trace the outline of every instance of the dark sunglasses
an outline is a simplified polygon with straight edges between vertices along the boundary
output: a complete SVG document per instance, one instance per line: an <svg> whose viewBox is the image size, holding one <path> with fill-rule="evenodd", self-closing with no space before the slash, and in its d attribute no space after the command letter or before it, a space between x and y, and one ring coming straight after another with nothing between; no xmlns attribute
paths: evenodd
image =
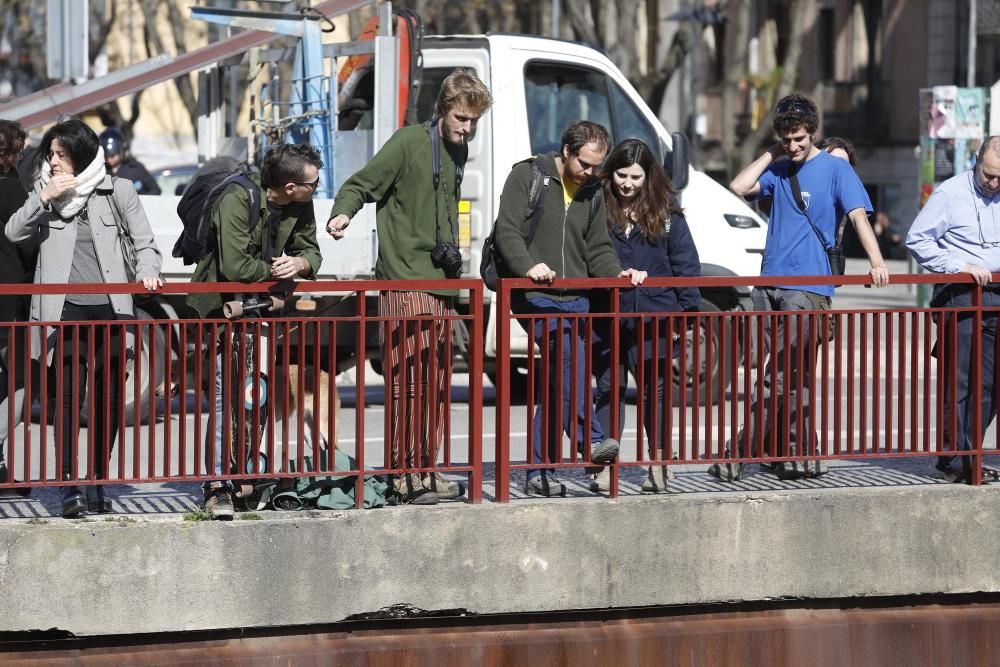
<svg viewBox="0 0 1000 667"><path fill-rule="evenodd" d="M793 99L786 99L781 101L780 101L776 107L775 112L780 115L790 113L809 114L813 112L809 104L805 101Z"/></svg>
<svg viewBox="0 0 1000 667"><path fill-rule="evenodd" d="M320 178L318 178L312 182L294 182L294 184L310 188L310 189L315 190L317 189L320 182Z"/></svg>

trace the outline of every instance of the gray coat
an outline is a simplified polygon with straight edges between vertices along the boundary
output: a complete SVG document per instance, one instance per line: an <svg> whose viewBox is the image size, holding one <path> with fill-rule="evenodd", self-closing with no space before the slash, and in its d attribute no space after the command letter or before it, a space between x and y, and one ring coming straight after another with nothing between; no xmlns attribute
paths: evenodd
<svg viewBox="0 0 1000 667"><path fill-rule="evenodd" d="M136 278L159 276L163 258L156 245L151 228L132 184L128 181L105 176L102 182L89 197L86 205L99 265L106 283L128 282L115 219L108 197L112 192L122 219L127 225L136 250ZM33 191L23 206L11 216L4 230L7 238L18 244L37 245L39 250L34 283L68 283L77 238L77 218L62 220L52 208L43 206L39 194ZM64 294L32 296L29 320L37 322L60 321L65 298ZM108 298L117 317L134 317L133 298L128 294L111 294ZM36 335L32 337L33 351L37 356L40 341Z"/></svg>

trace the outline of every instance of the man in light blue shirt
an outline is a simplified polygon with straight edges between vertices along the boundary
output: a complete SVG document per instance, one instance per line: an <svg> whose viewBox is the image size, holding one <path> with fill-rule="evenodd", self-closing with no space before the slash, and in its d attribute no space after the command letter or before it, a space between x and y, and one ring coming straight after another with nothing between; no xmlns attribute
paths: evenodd
<svg viewBox="0 0 1000 667"><path fill-rule="evenodd" d="M980 149L975 168L952 177L938 186L914 221L907 236L906 244L915 259L927 270L938 273L968 273L983 290L982 305L987 308L1000 307L1000 285L992 282L991 272L1000 272L1000 137L994 136L986 139ZM994 397L995 351L997 324L996 311L983 313L981 355L979 359L972 359L973 314L969 312L958 315L954 337L949 315L941 317L940 340L935 353L943 359L945 396L942 423L938 427L943 434L944 450L972 450L973 391L969 384L973 362L981 366L981 431L975 438L977 445L983 441L987 427L996 414L996 402ZM936 285L931 302L931 307L954 308L969 308L972 302L972 285L967 283ZM953 456L940 456L936 466L950 481L967 482L971 479L969 456L963 456L961 468L953 466ZM952 414L955 420L955 429L951 430Z"/></svg>
<svg viewBox="0 0 1000 667"><path fill-rule="evenodd" d="M740 171L729 186L734 193L747 199L764 198L773 200L761 272L761 276L811 276L832 274L826 249L836 245L838 223L845 214L853 224L870 261L872 283L879 288L888 283L888 272L867 217L873 210L866 192L850 164L817 148L813 141L819 125L818 109L812 101L801 95L789 95L777 102L773 127L780 141ZM765 456L793 459L776 463L771 470L782 480L819 475L826 471L823 463L794 461L794 456L821 454L815 444L810 398L818 332L812 331L812 318L780 317L772 330L772 317L764 318L762 341L769 356L764 369L759 372L748 414L750 418L738 437L737 449L740 456ZM830 309L833 285L792 285L753 288L751 295L755 311L817 311ZM723 481L737 481L745 471L742 464L712 464L707 473ZM732 453L733 443L727 443L727 454Z"/></svg>

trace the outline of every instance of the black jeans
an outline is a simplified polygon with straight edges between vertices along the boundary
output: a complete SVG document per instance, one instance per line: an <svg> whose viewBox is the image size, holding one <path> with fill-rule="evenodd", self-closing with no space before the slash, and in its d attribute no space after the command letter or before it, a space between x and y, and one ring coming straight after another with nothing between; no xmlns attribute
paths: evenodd
<svg viewBox="0 0 1000 667"><path fill-rule="evenodd" d="M62 446L61 472L64 480L77 479L79 474L74 475L74 444L78 437L81 409L88 418L88 437L81 447L81 451L87 452L87 468L92 464L95 478L104 479L107 473L107 464L116 439L121 414L120 389L124 382L121 348L123 331L120 325L102 326L63 327L63 346L61 357L57 347L52 370L54 374L50 386L57 391L61 380L61 400L56 417L60 420L59 435ZM62 312L61 321L78 321L115 320L116 316L110 304L96 305L79 305L66 302ZM92 375L93 411L88 400L88 375Z"/></svg>

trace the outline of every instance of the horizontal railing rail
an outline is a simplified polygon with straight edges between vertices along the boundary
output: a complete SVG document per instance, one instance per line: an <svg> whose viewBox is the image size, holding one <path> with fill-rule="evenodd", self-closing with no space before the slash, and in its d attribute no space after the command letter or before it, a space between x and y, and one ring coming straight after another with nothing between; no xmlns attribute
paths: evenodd
<svg viewBox="0 0 1000 667"><path fill-rule="evenodd" d="M0 413L9 430L2 450L10 478L0 488L216 480L280 480L279 490L304 477L349 484L357 507L364 506L366 477L443 474L464 479L470 503L483 499L483 392L485 327L484 288L479 280L399 281L356 280L265 283L168 283L153 294L291 295L335 293L355 297L353 313L333 315L298 311L237 318L0 323L6 341L4 390L8 397L24 392L23 406L9 399ZM497 292L495 490L496 501L509 501L515 477L540 469L593 468L595 422L622 442L611 468L609 495L617 496L620 472L629 467L804 462L946 456L969 460L973 485L981 482L984 454L995 451L996 443L975 442L967 451L956 444L958 399L955 372L962 354L977 360L994 338L973 337L970 351L939 342L955 338L959 319L970 318L975 332L1000 309L983 306L982 291L968 275L891 275L891 284L969 284L970 306L957 308L840 308L791 311L624 312L620 300L631 288L625 279L559 280L543 287L525 279L501 279ZM868 276L649 278L640 289L869 285ZM386 290L457 292L464 307L450 315L381 316L370 301ZM510 313L516 300L540 288L563 295L603 293L608 304L602 311ZM419 355L395 366L383 362L383 380L373 381L365 363L387 336L441 341L444 355ZM0 285L0 297L65 294L152 294L139 284ZM511 403L512 337L521 327L540 334L526 347L527 393L523 406ZM452 359L466 356L468 390L453 400ZM433 462L424 454L417 434L439 434L442 448ZM971 364L970 405L982 405L981 366ZM336 371L356 364L351 383L336 387ZM623 385L618 378L621 365L629 360L636 373ZM985 431L979 410L971 410L972 433ZM340 413L340 393L352 400L351 412ZM459 420L452 400L469 405ZM635 437L622 438L624 424L634 427ZM428 396L442 397L423 411ZM594 376L607 369L604 386ZM601 415L590 409L600 399Z"/></svg>

